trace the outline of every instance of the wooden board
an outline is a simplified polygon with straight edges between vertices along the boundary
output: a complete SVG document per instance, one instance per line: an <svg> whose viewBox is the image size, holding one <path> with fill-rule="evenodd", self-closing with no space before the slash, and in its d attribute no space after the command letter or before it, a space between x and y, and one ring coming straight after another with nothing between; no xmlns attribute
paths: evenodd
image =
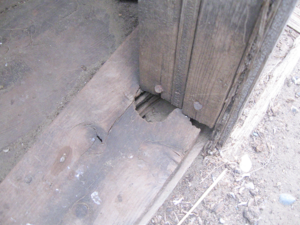
<svg viewBox="0 0 300 225"><path fill-rule="evenodd" d="M208 126L213 127L219 115L233 80L240 61L242 57L260 11L262 0L254 0L240 1L232 0L228 1L210 0L203 0L201 4L201 10L199 16L191 61L187 80L183 106L183 112L187 115Z"/></svg>
<svg viewBox="0 0 300 225"><path fill-rule="evenodd" d="M113 55L93 78L53 122L24 157L0 185L0 224L136 224L151 205L154 199L159 193L191 149L197 138L199 131L179 109L174 110L165 121L154 123L148 123L140 117L134 108L134 99L139 87L138 82L138 36L136 30Z"/></svg>
<svg viewBox="0 0 300 225"><path fill-rule="evenodd" d="M183 108L183 112L190 117L211 127L215 124L232 83L256 21L259 16L263 0L231 1L183 0L181 5L174 1L158 1L141 1L139 8L139 14L141 19L140 44L140 81L142 89L161 96L179 108ZM173 10L167 10L171 3L173 4Z"/></svg>
<svg viewBox="0 0 300 225"><path fill-rule="evenodd" d="M153 94L161 94L162 98L170 101L171 97L173 74L175 59L177 40L177 35L178 31L181 7L181 0L143 0L139 2L139 14L140 58L140 82L142 89ZM162 86L164 90L160 90Z"/></svg>
<svg viewBox="0 0 300 225"><path fill-rule="evenodd" d="M182 2L177 39L177 44L175 58L175 67L170 62L170 68L174 67L173 74L169 73L172 88L171 99L169 101L169 83L165 84L159 83L158 93L177 107L182 107L184 114L214 129L211 141L205 148L210 149L221 147L229 135L262 69L297 1L297 0L278 1L264 0L255 0L239 1L235 0L225 1L212 1L204 0L190 2L186 0ZM146 72L145 67L141 66L141 86L146 90L154 93L158 79L156 74ZM164 52L163 48L153 49L152 56L148 58L149 61L154 60L157 64L151 65L144 60L144 56L140 54L141 65L148 65L147 71L154 71L157 67L162 68L161 62L154 57L155 52ZM141 24L145 34L149 26L153 31L153 27L161 22L153 19L150 26L147 22ZM160 45L160 39L153 39L152 42L147 42L147 49ZM171 35L175 41L176 34L170 32L164 36ZM187 7L188 3L194 3L194 8ZM153 15L160 15L153 7ZM145 42L140 42L141 48L144 49ZM197 17L197 8L198 4L200 9ZM189 35L185 34L186 30L190 30ZM155 81L150 80L156 75ZM151 5L152 0L146 3ZM196 19L196 31L194 23ZM189 49L192 45L191 54ZM188 59L190 53L190 61Z"/></svg>
<svg viewBox="0 0 300 225"><path fill-rule="evenodd" d="M22 151L26 150L27 142L35 138L36 134L52 121L66 104L86 83L124 40L127 32L123 27L130 26L123 21L126 15L118 16L120 8L118 1L99 0L101 1L87 0L78 1L74 0L62 0L58 1L46 0L25 1L15 0L0 1L0 106L1 110L0 117L0 153L4 149L11 148L7 154L1 154L0 164L3 165L20 157L20 152L15 151L13 143L19 140ZM11 168L7 166L1 169ZM4 178L0 176L0 181Z"/></svg>
<svg viewBox="0 0 300 225"><path fill-rule="evenodd" d="M202 130L201 129L201 133L198 138L196 143L188 154L182 161L180 165L174 174L169 181L161 191L156 197L153 202L147 210L146 212L141 218L137 224L141 225L148 224L155 214L160 207L165 201L169 196L180 180L181 180L185 173L203 149L205 145L208 141L211 134L211 130L207 127Z"/></svg>

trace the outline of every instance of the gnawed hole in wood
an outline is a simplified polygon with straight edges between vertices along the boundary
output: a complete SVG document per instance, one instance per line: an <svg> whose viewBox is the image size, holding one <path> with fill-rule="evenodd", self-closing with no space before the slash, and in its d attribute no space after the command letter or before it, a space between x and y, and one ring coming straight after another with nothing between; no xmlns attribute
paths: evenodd
<svg viewBox="0 0 300 225"><path fill-rule="evenodd" d="M140 116L148 122L158 122L162 121L168 117L168 116L176 107L172 105L168 102L162 99L161 99L159 95L153 95L147 92L141 91L139 91L139 93L135 98L135 107ZM192 125L203 130L208 128L206 125L202 124L195 120L190 118Z"/></svg>
<svg viewBox="0 0 300 225"><path fill-rule="evenodd" d="M140 116L148 122L159 122L165 120L168 116L176 107L172 105L168 102L162 99L158 96L157 95L153 95L147 92L140 92L140 93L135 99L135 107Z"/></svg>

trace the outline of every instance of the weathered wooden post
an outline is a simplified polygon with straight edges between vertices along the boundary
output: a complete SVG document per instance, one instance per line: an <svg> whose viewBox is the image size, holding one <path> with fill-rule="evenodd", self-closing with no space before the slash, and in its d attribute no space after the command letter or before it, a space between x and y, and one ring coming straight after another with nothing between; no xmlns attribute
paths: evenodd
<svg viewBox="0 0 300 225"><path fill-rule="evenodd" d="M167 100L177 107L181 108L186 115L214 129L212 140L217 145L222 145L228 136L237 118L261 71L297 1L293 0L247 0L243 1L235 0L139 0L140 68L140 82L142 89L153 94L160 94L162 98Z"/></svg>

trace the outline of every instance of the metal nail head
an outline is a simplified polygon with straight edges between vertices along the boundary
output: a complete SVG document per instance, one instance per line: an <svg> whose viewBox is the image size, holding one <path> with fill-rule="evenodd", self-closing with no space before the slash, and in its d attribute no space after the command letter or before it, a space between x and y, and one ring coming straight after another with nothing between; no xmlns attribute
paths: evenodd
<svg viewBox="0 0 300 225"><path fill-rule="evenodd" d="M203 106L198 102L194 102L194 109L197 111L201 110Z"/></svg>
<svg viewBox="0 0 300 225"><path fill-rule="evenodd" d="M161 85L156 85L155 88L155 92L159 94L163 92L164 91Z"/></svg>

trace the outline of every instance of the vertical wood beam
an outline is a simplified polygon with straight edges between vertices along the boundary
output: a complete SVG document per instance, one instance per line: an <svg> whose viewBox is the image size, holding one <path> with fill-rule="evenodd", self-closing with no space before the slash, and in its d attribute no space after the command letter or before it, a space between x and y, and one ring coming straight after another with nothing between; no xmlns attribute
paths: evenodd
<svg viewBox="0 0 300 225"><path fill-rule="evenodd" d="M248 0L244 1L230 0L203 0L198 20L196 33L187 81L183 107L183 112L192 118L211 127L213 127L218 117L230 88L240 61L243 55L253 28L258 17L261 5L263 0Z"/></svg>
<svg viewBox="0 0 300 225"><path fill-rule="evenodd" d="M153 94L161 94L162 98L171 101L171 96L172 84L174 67L178 32L182 0L139 0L139 27L140 49L140 83L142 89Z"/></svg>
<svg viewBox="0 0 300 225"><path fill-rule="evenodd" d="M140 83L143 90L162 95L160 96L183 110L186 115L214 129L214 136L211 138L220 144L224 143L232 128L244 103L261 71L267 58L274 46L297 0L247 0L243 1L235 0L156 0L140 0ZM256 57L262 57L258 62Z"/></svg>

